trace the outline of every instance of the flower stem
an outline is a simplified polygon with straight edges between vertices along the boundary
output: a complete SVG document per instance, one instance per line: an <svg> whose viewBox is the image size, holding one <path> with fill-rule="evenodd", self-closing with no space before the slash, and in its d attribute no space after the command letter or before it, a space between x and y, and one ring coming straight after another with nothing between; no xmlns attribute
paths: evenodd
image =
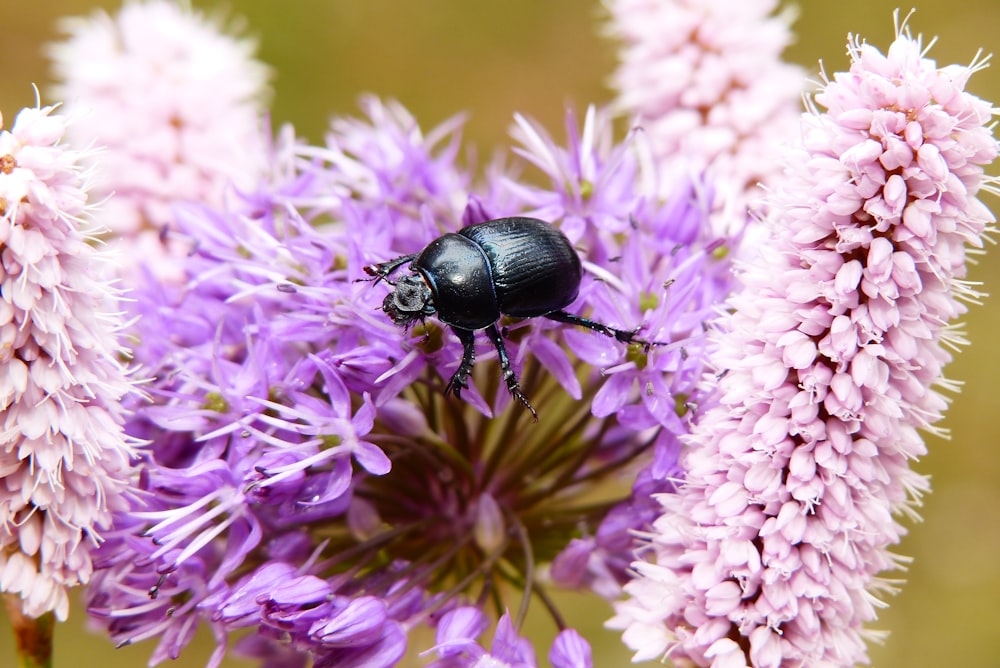
<svg viewBox="0 0 1000 668"><path fill-rule="evenodd" d="M37 618L33 618L23 614L20 595L3 594L4 604L11 622L16 639L19 668L52 668L52 643L54 626L54 615L50 611Z"/></svg>

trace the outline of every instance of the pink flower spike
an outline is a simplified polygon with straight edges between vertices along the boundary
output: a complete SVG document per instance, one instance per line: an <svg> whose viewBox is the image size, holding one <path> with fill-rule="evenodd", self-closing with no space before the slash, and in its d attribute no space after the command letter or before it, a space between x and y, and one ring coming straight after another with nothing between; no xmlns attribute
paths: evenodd
<svg viewBox="0 0 1000 668"><path fill-rule="evenodd" d="M688 477L677 493L658 496L662 508L626 593L610 626L620 629L638 658L664 657L701 666L842 666L868 663L865 640L878 635L865 626L875 620L881 597L895 591L885 573L898 570L906 560L889 552L906 531L898 517L913 516L929 481L909 467L926 450L918 430L937 431L946 403L938 389L955 387L941 376L958 339L948 324L978 297L964 282L967 247L978 248L995 221L976 195L998 186L983 170L999 154L988 103L964 91L968 77L986 63L938 68L903 25L886 55L858 39L850 41L851 69L828 80L802 119L804 147L790 156L787 172L765 201L771 239L741 271L743 287L729 302L734 314L717 335L718 405L707 411L692 431L680 461Z"/></svg>
<svg viewBox="0 0 1000 668"><path fill-rule="evenodd" d="M793 142L805 74L800 67L780 60L781 51L792 41L790 26L794 12L786 11L775 14L778 0L606 0L611 19L608 32L621 42L619 66L611 81L618 92L617 107L645 129L657 163L664 168L660 184L665 188L696 170L705 168L717 192L716 208L712 220L717 229L740 230L745 223L747 206L763 197L758 184L772 185L782 166L773 147Z"/></svg>
<svg viewBox="0 0 1000 668"><path fill-rule="evenodd" d="M91 224L78 153L61 144L65 119L46 108L21 110L11 130L0 132L0 296L0 484L0 591L20 596L24 614L34 618L51 611L62 621L68 613L67 589L89 581L93 568L91 553L102 541L102 532L110 528L112 511L127 509L133 442L123 432L122 398L136 391L121 360L129 356L116 340L123 323L116 292L107 281L114 269L108 256L89 242L100 231Z"/></svg>
<svg viewBox="0 0 1000 668"><path fill-rule="evenodd" d="M182 243L167 240L175 203L191 202L220 208L229 187L250 188L266 173L264 139L262 130L263 104L268 96L268 69L253 58L254 42L223 33L223 26L182 4L166 0L132 0L111 17L103 12L64 20L61 26L67 38L50 46L55 78L62 83L54 90L73 120L68 136L75 145L97 147L100 164L93 190L95 199L106 199L99 212L99 221L120 237L125 264L141 259L157 276L174 276L176 262L167 259L187 252Z"/></svg>

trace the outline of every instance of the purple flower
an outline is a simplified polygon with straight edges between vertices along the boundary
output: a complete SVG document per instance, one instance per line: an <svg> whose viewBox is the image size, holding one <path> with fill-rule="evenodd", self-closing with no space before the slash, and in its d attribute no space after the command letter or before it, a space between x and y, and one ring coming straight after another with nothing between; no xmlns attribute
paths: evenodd
<svg viewBox="0 0 1000 668"><path fill-rule="evenodd" d="M573 629L565 629L558 634L549 653L549 658L554 668L591 668L593 665L590 645Z"/></svg>
<svg viewBox="0 0 1000 668"><path fill-rule="evenodd" d="M507 612L499 620L489 652L476 641L487 626L486 616L478 609L473 607L461 607L448 612L442 617L437 630L437 645L423 654L436 652L440 658L428 664L428 668L536 668L537 664L533 647L529 641L517 635ZM591 668L592 664L590 646L575 630L567 629L558 633L548 657L555 668Z"/></svg>
<svg viewBox="0 0 1000 668"><path fill-rule="evenodd" d="M469 171L455 165L460 143L455 120L425 135L400 105L364 99L365 119L335 119L324 146L298 146L286 135L271 146L272 175L225 208L178 206L173 224L194 250L183 262L185 281L166 285L152 279L137 288L136 357L155 378L148 388L153 403L139 408L128 429L151 444L143 450L142 502L121 517L118 531L102 552L102 569L90 594L90 607L119 643L160 637L153 662L178 655L199 621L209 625L222 646L232 629L255 628L258 641L243 641L240 648L277 665L296 662L287 649L312 656L316 665L393 665L407 649L407 631L421 624L438 628L441 665L487 655L474 640L485 629L478 620L453 628L454 616L513 584L519 596L544 595L547 564L585 563L571 584L616 597L631 558L633 530L646 526L657 510L648 493L672 490L679 436L703 405L698 383L705 370L705 327L730 288L727 252L736 240L705 231L712 192L702 183L681 183L666 201L652 191L656 171L644 159L640 132L615 143L606 114L591 109L581 130L570 114L568 146L560 146L523 118L521 164L475 188ZM365 279L364 266L420 250L435 237L469 223L516 213L542 214L572 237L584 260L586 278L572 310L622 328L641 327L645 338L672 343L645 349L540 319L500 321L524 389L540 409L539 425L510 400L491 353L482 350L465 402L442 394L463 353L460 341L433 318L409 333L394 325L380 309L386 289ZM534 665L533 654L510 618L504 617L489 655L509 665ZM590 661L585 643L567 629L552 650L557 667ZM643 470L633 490L594 504L592 494L629 470ZM530 186L510 175L530 164L542 166L551 184Z"/></svg>
<svg viewBox="0 0 1000 668"><path fill-rule="evenodd" d="M947 403L934 386L944 386L940 372L960 338L947 325L978 295L964 282L966 246L978 248L993 217L975 195L990 183L982 168L997 157L989 104L964 91L966 81L983 63L939 68L902 26L886 55L860 41L850 43L851 71L836 74L814 98L827 110L804 115L802 148L792 157L787 179L768 201L772 240L740 274L745 288L730 301L735 312L712 359L725 374L719 383L720 403L699 420L681 462L688 481L675 494L659 496L663 512L648 536L648 547L613 621L640 660L664 656L711 666L853 665L867 661L864 641L882 596L894 590L883 573L900 568L902 559L888 552L905 531L896 518L913 514L928 481L909 467L926 449L918 430L935 430Z"/></svg>
<svg viewBox="0 0 1000 668"><path fill-rule="evenodd" d="M11 130L0 132L0 415L0 591L19 597L23 614L33 618L52 611L62 621L68 613L67 589L89 581L93 571L92 554L111 526L112 512L128 509L134 441L124 433L122 400L136 392L123 359L129 356L118 340L124 323L116 289L110 283L114 260L90 243L103 230L93 223L81 166L82 154L62 144L66 120L47 107L20 111Z"/></svg>

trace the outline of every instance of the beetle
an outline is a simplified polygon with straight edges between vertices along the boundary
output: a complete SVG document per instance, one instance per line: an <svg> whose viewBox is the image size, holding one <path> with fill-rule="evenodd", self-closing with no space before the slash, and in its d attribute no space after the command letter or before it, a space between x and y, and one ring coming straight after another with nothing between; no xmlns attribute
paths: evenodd
<svg viewBox="0 0 1000 668"><path fill-rule="evenodd" d="M463 345L463 360L446 386L445 394L453 393L459 397L468 384L475 357L475 331L484 330L497 351L505 382L510 393L526 407L537 422L537 413L521 390L497 325L502 315L520 318L544 317L560 322L585 327L624 343L640 343L647 347L663 343L636 338L638 329L624 330L562 310L577 298L582 276L581 260L568 239L554 226L541 220L525 217L508 217L474 224L436 238L420 252L363 267L375 283L382 280L395 288L385 296L381 308L396 325L406 328L433 315L450 327ZM394 280L390 276L408 262L408 273Z"/></svg>

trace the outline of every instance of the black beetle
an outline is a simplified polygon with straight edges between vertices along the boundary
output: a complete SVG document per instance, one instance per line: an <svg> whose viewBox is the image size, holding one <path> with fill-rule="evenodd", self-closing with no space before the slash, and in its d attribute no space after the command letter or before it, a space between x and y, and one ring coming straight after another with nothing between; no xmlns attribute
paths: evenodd
<svg viewBox="0 0 1000 668"><path fill-rule="evenodd" d="M508 390L537 418L537 413L521 391L496 323L504 315L520 318L545 317L561 322L585 327L625 343L639 342L647 347L662 344L636 338L637 330L622 330L561 310L577 298L582 274L580 258L566 237L555 227L541 220L524 217L507 217L467 226L455 233L447 233L434 240L419 253L364 267L374 281L384 280L395 288L383 299L382 310L398 325L404 327L432 315L451 327L464 346L463 359L444 391L459 396L468 385L468 377L474 363L474 332L483 328L496 348ZM407 262L410 273L394 281L389 276Z"/></svg>

